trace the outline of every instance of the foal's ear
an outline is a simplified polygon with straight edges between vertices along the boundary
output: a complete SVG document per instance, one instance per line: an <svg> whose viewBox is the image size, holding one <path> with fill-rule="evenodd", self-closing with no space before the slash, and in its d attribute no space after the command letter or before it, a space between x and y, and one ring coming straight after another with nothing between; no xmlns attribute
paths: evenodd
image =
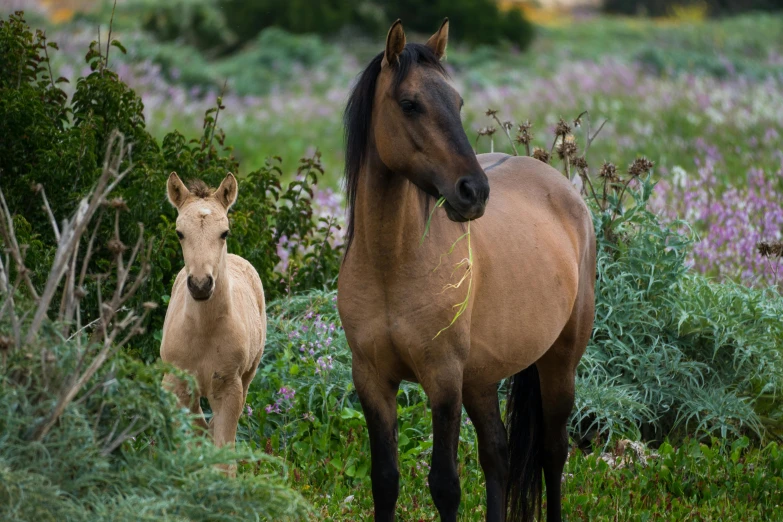
<svg viewBox="0 0 783 522"><path fill-rule="evenodd" d="M406 44L406 39L400 18L399 18L391 27L387 35L386 46L382 66L384 67L397 64L400 56Z"/></svg>
<svg viewBox="0 0 783 522"><path fill-rule="evenodd" d="M448 18L445 18L442 23L438 31L432 36L428 40L425 45L431 49L440 60L445 54L448 41L449 22Z"/></svg>
<svg viewBox="0 0 783 522"><path fill-rule="evenodd" d="M233 174L229 172L215 192L215 197L224 207L227 210L234 204L237 198L238 190L238 184L236 179Z"/></svg>
<svg viewBox="0 0 783 522"><path fill-rule="evenodd" d="M170 203L175 207L179 209L186 200L190 193L187 188L176 173L177 172L172 172L169 177L167 183L167 196Z"/></svg>

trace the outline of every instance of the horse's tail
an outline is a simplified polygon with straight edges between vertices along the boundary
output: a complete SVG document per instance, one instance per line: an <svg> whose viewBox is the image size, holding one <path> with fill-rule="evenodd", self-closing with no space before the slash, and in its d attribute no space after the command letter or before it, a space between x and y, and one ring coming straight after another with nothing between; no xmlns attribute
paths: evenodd
<svg viewBox="0 0 783 522"><path fill-rule="evenodd" d="M507 494L509 509L509 522L532 522L537 514L540 521L542 494L543 450L544 424L538 367L534 364L512 377L511 388L508 398L506 414L509 454L509 476Z"/></svg>

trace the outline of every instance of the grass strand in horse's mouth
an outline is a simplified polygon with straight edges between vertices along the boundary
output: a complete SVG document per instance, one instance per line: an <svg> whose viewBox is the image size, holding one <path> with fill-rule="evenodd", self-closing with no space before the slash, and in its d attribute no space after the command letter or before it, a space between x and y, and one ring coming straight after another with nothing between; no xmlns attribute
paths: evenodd
<svg viewBox="0 0 783 522"><path fill-rule="evenodd" d="M467 279L468 285L466 295L463 301L454 305L452 308L458 308L450 323L437 332L433 340L454 324L467 308L472 289L473 277L473 258L470 234L471 234L470 225L471 220L465 218L451 207L444 196L440 196L429 215L428 219L425 226L425 230L420 242L420 246L429 233L431 221L436 209L443 206L447 213L451 210L462 219L459 221L468 221L467 231L462 235L453 243L448 251L440 256L438 263L432 272L437 271L441 264L444 256L450 255L454 250L460 241L467 238L468 256L456 264L452 272L452 276L461 267L465 266L465 272L457 283L448 284L443 288L442 293L449 289L459 289ZM454 221L458 221L450 217Z"/></svg>

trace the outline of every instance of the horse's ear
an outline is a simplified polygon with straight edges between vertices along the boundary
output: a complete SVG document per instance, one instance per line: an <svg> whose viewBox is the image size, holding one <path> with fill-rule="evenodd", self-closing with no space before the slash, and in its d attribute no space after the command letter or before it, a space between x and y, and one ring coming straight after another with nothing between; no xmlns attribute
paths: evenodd
<svg viewBox="0 0 783 522"><path fill-rule="evenodd" d="M236 179L233 174L229 172L216 191L215 194L216 199L228 210L236 201L238 192L238 184Z"/></svg>
<svg viewBox="0 0 783 522"><path fill-rule="evenodd" d="M406 44L406 39L400 18L399 18L391 27L387 35L386 46L382 66L387 66L397 64L400 56Z"/></svg>
<svg viewBox="0 0 783 522"><path fill-rule="evenodd" d="M180 208L190 194L190 192L178 176L176 172L172 172L169 177L167 183L167 196L170 203L178 209Z"/></svg>
<svg viewBox="0 0 783 522"><path fill-rule="evenodd" d="M442 23L438 31L426 41L426 46L432 50L440 60L445 54L448 41L449 22L448 18L445 18Z"/></svg>

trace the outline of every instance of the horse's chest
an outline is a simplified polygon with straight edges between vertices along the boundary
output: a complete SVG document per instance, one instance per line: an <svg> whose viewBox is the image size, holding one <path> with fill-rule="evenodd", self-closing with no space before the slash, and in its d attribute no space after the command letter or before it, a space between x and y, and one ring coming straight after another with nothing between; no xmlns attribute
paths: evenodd
<svg viewBox="0 0 783 522"><path fill-rule="evenodd" d="M242 328L221 326L217 325L210 328L197 327L185 321L174 325L167 332L161 347L161 356L162 360L190 373L196 378L202 390L208 389L216 374L223 376L239 376L247 370L250 349L248 337Z"/></svg>
<svg viewBox="0 0 783 522"><path fill-rule="evenodd" d="M467 347L467 319L448 327L448 334L435 339L439 331L448 326L453 315L453 305L463 298L452 291L443 292L443 283L433 278L424 277L403 282L380 278L366 277L345 277L341 275L338 291L338 306L343 326L356 363L366 363L376 367L393 367L400 378L415 380L415 369L425 365L427 360L440 358L435 353L447 343L453 348L455 343L447 341L447 337L453 340L460 338Z"/></svg>

